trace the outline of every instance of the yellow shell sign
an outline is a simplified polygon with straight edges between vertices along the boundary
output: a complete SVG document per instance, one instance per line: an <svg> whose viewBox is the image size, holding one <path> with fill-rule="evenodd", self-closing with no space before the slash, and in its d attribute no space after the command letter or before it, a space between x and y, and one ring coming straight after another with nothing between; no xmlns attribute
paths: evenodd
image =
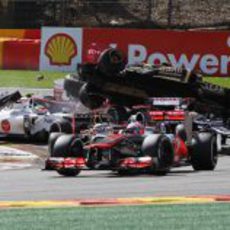
<svg viewBox="0 0 230 230"><path fill-rule="evenodd" d="M70 65L73 57L77 55L77 47L72 37L71 38L68 34L62 33L58 33L49 38L49 39L46 44L45 49L45 53L46 55L49 59L51 65Z"/></svg>

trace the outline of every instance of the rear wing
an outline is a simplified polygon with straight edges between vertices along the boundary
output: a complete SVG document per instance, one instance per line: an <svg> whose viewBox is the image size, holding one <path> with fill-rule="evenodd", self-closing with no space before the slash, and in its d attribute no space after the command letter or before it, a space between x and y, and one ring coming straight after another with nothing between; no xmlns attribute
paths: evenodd
<svg viewBox="0 0 230 230"><path fill-rule="evenodd" d="M149 100L153 107L154 106L172 106L176 107L180 106L182 102L182 98L174 97L152 97L154 98L149 98Z"/></svg>
<svg viewBox="0 0 230 230"><path fill-rule="evenodd" d="M2 110L2 109L10 104L17 102L22 96L19 91L16 91L12 93L5 93L1 95L0 96L0 110Z"/></svg>
<svg viewBox="0 0 230 230"><path fill-rule="evenodd" d="M174 111L151 111L149 112L150 120L153 121L184 121L185 119L185 111L181 110L176 110Z"/></svg>

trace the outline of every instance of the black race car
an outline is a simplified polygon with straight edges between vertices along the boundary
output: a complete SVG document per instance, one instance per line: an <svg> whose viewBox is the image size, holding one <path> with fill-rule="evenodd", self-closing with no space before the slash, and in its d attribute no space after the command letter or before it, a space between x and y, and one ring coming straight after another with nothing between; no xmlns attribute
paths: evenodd
<svg viewBox="0 0 230 230"><path fill-rule="evenodd" d="M190 104L189 109L203 113L212 112L225 118L225 120L229 117L230 111L230 90L216 85L202 81L202 75L196 72L188 70L184 68L175 68L166 64L160 65L151 65L142 63L137 65L130 66L126 65L125 58L120 51L110 48L102 53L98 60L98 64L85 63L78 66L78 74L72 75L65 79L64 83L64 87L68 95L75 98L79 98L82 103L89 108L93 109L101 107L106 101L113 105L125 106L129 107L138 104L144 104L149 97L189 97L195 99Z"/></svg>

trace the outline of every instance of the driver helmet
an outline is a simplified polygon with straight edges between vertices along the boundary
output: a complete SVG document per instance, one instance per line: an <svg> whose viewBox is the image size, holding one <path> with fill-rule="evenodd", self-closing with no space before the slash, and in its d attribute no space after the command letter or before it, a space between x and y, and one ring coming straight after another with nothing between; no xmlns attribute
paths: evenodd
<svg viewBox="0 0 230 230"><path fill-rule="evenodd" d="M128 133L135 134L140 134L140 135L144 134L144 127L140 122L136 121L135 122L131 122L131 123L127 125L126 130Z"/></svg>

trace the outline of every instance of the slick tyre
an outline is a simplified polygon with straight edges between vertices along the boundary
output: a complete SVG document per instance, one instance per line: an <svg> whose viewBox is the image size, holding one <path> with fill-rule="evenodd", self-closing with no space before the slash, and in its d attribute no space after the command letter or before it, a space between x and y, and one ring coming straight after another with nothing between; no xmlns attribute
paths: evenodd
<svg viewBox="0 0 230 230"><path fill-rule="evenodd" d="M153 160L153 165L151 169L151 172L158 175L164 175L168 173L173 163L174 156L174 152L172 144L168 137L164 135L160 134L154 134L147 136L144 140L142 146L142 150L145 156L146 155L151 156Z"/></svg>
<svg viewBox="0 0 230 230"><path fill-rule="evenodd" d="M82 141L78 138L71 134L64 134L60 136L59 136L53 146L53 150L52 153L53 157L82 157L83 155L83 145Z"/></svg>
<svg viewBox="0 0 230 230"><path fill-rule="evenodd" d="M54 157L53 152L53 147L58 137L61 137L59 136L63 135L63 133L57 132L52 132L54 133L50 133L48 141L48 152L50 157Z"/></svg>
<svg viewBox="0 0 230 230"><path fill-rule="evenodd" d="M70 122L63 120L59 120L61 121L58 121L52 124L50 128L50 133L54 132L67 133L72 133L72 127L70 123Z"/></svg>
<svg viewBox="0 0 230 230"><path fill-rule="evenodd" d="M30 141L38 143L47 143L48 137L49 137L49 133L47 131L43 130L31 136L30 137Z"/></svg>
<svg viewBox="0 0 230 230"><path fill-rule="evenodd" d="M105 101L105 96L104 98L101 94L100 96L100 90L95 87L89 83L85 83L81 88L79 92L79 98L82 104L88 108L93 109L94 109L98 108L102 106L104 101Z"/></svg>
<svg viewBox="0 0 230 230"><path fill-rule="evenodd" d="M57 169L58 174L59 174L66 177L73 177L77 176L80 172L82 170L75 168L68 168L70 169L66 168L59 168L61 169Z"/></svg>
<svg viewBox="0 0 230 230"><path fill-rule="evenodd" d="M69 77L71 78L66 78L64 81L64 88L68 97L71 97L77 99L79 98L79 93L80 89L83 85L84 83L81 81L76 77Z"/></svg>
<svg viewBox="0 0 230 230"><path fill-rule="evenodd" d="M201 132L203 133L199 133L192 139L191 150L191 163L194 170L214 170L216 166L218 159L218 154L216 137L214 134L207 132Z"/></svg>

